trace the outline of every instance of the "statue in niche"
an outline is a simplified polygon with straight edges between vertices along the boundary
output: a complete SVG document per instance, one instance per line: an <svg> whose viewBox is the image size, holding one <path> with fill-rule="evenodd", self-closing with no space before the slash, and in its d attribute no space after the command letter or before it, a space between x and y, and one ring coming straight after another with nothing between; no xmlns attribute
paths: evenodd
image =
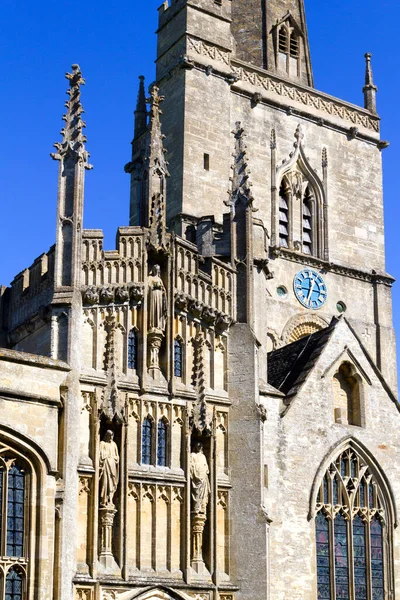
<svg viewBox="0 0 400 600"><path fill-rule="evenodd" d="M117 489L119 481L119 455L117 446L113 439L115 434L110 430L105 432L104 440L100 442L99 463L100 506L104 508L114 508L113 499Z"/></svg>
<svg viewBox="0 0 400 600"><path fill-rule="evenodd" d="M162 280L160 276L160 265L155 265L149 277L149 294L150 298L149 311L149 327L151 331L164 332L166 327L166 316L167 312L166 297L166 291Z"/></svg>
<svg viewBox="0 0 400 600"><path fill-rule="evenodd" d="M191 454L190 459L190 469L192 492L192 497L193 503L192 512L197 515L203 514L205 516L211 490L209 478L209 469L207 461L203 451L203 444L199 441L197 441Z"/></svg>

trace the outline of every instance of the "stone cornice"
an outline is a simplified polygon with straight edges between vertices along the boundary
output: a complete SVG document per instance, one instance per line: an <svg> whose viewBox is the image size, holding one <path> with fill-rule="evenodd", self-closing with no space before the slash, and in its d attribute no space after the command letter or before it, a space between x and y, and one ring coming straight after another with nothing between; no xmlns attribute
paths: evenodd
<svg viewBox="0 0 400 600"><path fill-rule="evenodd" d="M247 83L257 88L261 88L267 92L274 94L280 97L326 114L328 118L333 117L348 121L354 126L360 126L379 134L379 128L380 118L367 110L324 93L308 87L298 85L278 77L262 69L258 69L254 67L236 59L231 59L232 71L238 76L238 82Z"/></svg>
<svg viewBox="0 0 400 600"><path fill-rule="evenodd" d="M261 95L258 101L262 101L264 92L266 100L276 100L287 105L294 111L300 112L305 110L320 120L322 125L325 117L327 121L347 122L350 128L362 128L368 131L379 142L380 118L365 109L311 88L294 84L267 71L253 66L234 58L230 50L187 34L186 39L182 38L159 59L162 76L178 65L188 67L203 69L207 63L212 67L213 61L224 67L209 71L218 76L225 76L234 90Z"/></svg>
<svg viewBox="0 0 400 600"><path fill-rule="evenodd" d="M281 248L270 248L270 253L272 258L281 258L285 260L320 269L325 271L370 283L382 284L391 287L396 279L385 273L378 273L373 270L369 271L365 271L342 265L336 263L328 262L312 256L302 254L298 252Z"/></svg>
<svg viewBox="0 0 400 600"><path fill-rule="evenodd" d="M0 361L5 361L18 363L41 368L46 368L64 371L71 371L70 366L65 362L38 355L2 348L0 350Z"/></svg>

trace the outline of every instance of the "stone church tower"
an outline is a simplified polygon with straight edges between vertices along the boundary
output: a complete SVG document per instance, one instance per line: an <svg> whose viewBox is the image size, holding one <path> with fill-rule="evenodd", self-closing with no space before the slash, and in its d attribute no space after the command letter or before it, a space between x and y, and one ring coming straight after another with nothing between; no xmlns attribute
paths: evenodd
<svg viewBox="0 0 400 600"><path fill-rule="evenodd" d="M400 544L397 508L400 502L400 425L391 301L392 278L385 272L381 152L388 144L381 140L370 54L366 56L365 104L360 108L315 90L303 0L167 0L159 9L157 76L149 91L140 77L131 159L124 169L130 177L130 224L118 229L116 250L104 250L102 230L83 230L84 183L89 164L81 95L84 80L77 64L69 75L64 130L52 156L58 163L59 188L55 245L15 278L10 288L1 288L0 318L0 503L0 600L391 600L400 594Z"/></svg>

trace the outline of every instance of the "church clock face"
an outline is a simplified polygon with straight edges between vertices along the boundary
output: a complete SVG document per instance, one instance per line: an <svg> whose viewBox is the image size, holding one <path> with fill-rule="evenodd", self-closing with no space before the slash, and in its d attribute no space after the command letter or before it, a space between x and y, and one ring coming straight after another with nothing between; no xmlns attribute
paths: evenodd
<svg viewBox="0 0 400 600"><path fill-rule="evenodd" d="M327 288L322 276L312 269L305 269L296 274L294 281L294 291L297 298L301 304L307 308L317 310L321 308L325 303L327 299Z"/></svg>

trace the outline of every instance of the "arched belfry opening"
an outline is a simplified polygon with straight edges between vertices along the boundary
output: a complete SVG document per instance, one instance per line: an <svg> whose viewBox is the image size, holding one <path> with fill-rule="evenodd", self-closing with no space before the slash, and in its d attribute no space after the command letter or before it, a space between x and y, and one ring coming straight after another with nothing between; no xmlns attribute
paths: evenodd
<svg viewBox="0 0 400 600"><path fill-rule="evenodd" d="M236 42L236 56L241 60L267 70L292 81L306 86L314 87L304 5L304 0L286 1L269 0L253 1L232 0L232 32Z"/></svg>
<svg viewBox="0 0 400 600"><path fill-rule="evenodd" d="M294 150L274 170L273 176L276 180L276 186L272 192L272 222L271 227L273 243L277 248L301 253L305 255L327 260L329 256L328 239L328 213L327 192L325 182L325 171L322 180L307 157L304 145L304 131L300 124L296 129L295 136ZM279 162L275 145L273 151L275 153L274 162Z"/></svg>

